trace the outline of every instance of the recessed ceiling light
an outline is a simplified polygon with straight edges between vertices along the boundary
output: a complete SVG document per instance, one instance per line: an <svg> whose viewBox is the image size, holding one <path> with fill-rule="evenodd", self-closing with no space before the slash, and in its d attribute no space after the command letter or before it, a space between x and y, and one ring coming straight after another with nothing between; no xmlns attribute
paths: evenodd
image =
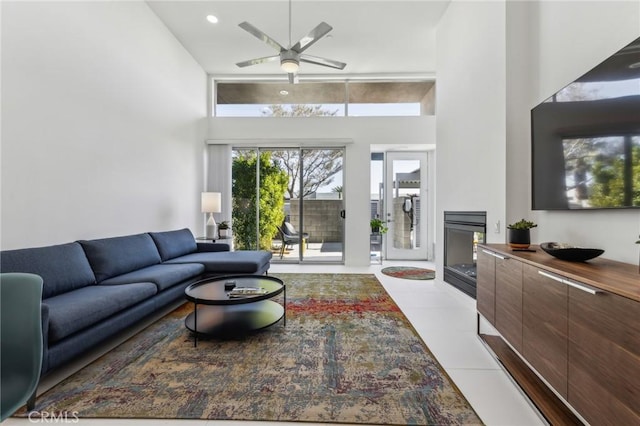
<svg viewBox="0 0 640 426"><path fill-rule="evenodd" d="M218 23L218 18L216 16L212 15L207 15L206 19L211 23L216 24L214 23Z"/></svg>
<svg viewBox="0 0 640 426"><path fill-rule="evenodd" d="M280 90L279 94L283 96L286 96L290 93L286 90Z"/></svg>

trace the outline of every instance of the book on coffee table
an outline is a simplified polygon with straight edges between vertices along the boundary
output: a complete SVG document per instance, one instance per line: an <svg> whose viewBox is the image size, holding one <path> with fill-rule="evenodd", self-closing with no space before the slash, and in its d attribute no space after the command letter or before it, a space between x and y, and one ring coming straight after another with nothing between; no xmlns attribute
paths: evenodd
<svg viewBox="0 0 640 426"><path fill-rule="evenodd" d="M252 296L266 294L267 290L263 288L259 287L236 287L228 293L228 297L239 297Z"/></svg>

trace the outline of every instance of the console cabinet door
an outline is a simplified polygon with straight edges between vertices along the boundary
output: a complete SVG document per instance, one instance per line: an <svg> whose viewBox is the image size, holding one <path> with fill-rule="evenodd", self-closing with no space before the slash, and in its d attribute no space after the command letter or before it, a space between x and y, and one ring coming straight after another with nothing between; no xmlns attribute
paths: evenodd
<svg viewBox="0 0 640 426"><path fill-rule="evenodd" d="M523 350L522 355L547 381L563 398L567 399L567 368L568 286L562 282L562 278L535 267L524 264L523 269Z"/></svg>
<svg viewBox="0 0 640 426"><path fill-rule="evenodd" d="M571 287L569 293L568 402L592 425L640 425L640 303L623 297L599 290L596 295Z"/></svg>
<svg viewBox="0 0 640 426"><path fill-rule="evenodd" d="M495 327L506 340L520 353L522 352L522 262L511 258L505 257L504 259L496 258L496 283L495 292L496 296L495 309Z"/></svg>
<svg viewBox="0 0 640 426"><path fill-rule="evenodd" d="M496 258L493 253L485 249L479 249L477 256L477 294L476 296L478 312L486 318L491 324L495 325L495 262Z"/></svg>

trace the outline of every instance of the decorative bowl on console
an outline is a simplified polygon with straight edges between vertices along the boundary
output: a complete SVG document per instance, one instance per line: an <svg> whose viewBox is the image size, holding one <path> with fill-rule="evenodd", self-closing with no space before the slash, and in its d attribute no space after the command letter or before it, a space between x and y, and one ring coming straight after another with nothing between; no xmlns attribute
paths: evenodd
<svg viewBox="0 0 640 426"><path fill-rule="evenodd" d="M539 244L542 250L555 257L562 260L577 262L583 262L599 256L605 252L601 249L576 247L566 243L548 242Z"/></svg>

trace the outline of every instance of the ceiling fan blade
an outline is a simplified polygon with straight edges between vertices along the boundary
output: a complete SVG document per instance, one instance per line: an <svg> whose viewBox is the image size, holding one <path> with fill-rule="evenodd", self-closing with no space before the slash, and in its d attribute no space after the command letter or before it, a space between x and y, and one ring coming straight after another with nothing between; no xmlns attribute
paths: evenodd
<svg viewBox="0 0 640 426"><path fill-rule="evenodd" d="M300 56L300 61L314 64L333 68L343 70L347 64L342 62L337 61L319 57L304 54Z"/></svg>
<svg viewBox="0 0 640 426"><path fill-rule="evenodd" d="M236 63L237 66L242 68L243 67L269 62L272 62L280 59L279 55L275 55L273 56L272 56L257 58Z"/></svg>
<svg viewBox="0 0 640 426"><path fill-rule="evenodd" d="M298 84L299 80L297 74L293 73L288 73L289 83L292 84Z"/></svg>
<svg viewBox="0 0 640 426"><path fill-rule="evenodd" d="M296 43L291 49L299 53L303 52L305 50L333 29L330 25L325 22L322 22L318 25L305 36Z"/></svg>
<svg viewBox="0 0 640 426"><path fill-rule="evenodd" d="M239 28L240 27L254 36L272 47L279 52L286 49L276 41L257 28L251 24L245 21L239 24Z"/></svg>

